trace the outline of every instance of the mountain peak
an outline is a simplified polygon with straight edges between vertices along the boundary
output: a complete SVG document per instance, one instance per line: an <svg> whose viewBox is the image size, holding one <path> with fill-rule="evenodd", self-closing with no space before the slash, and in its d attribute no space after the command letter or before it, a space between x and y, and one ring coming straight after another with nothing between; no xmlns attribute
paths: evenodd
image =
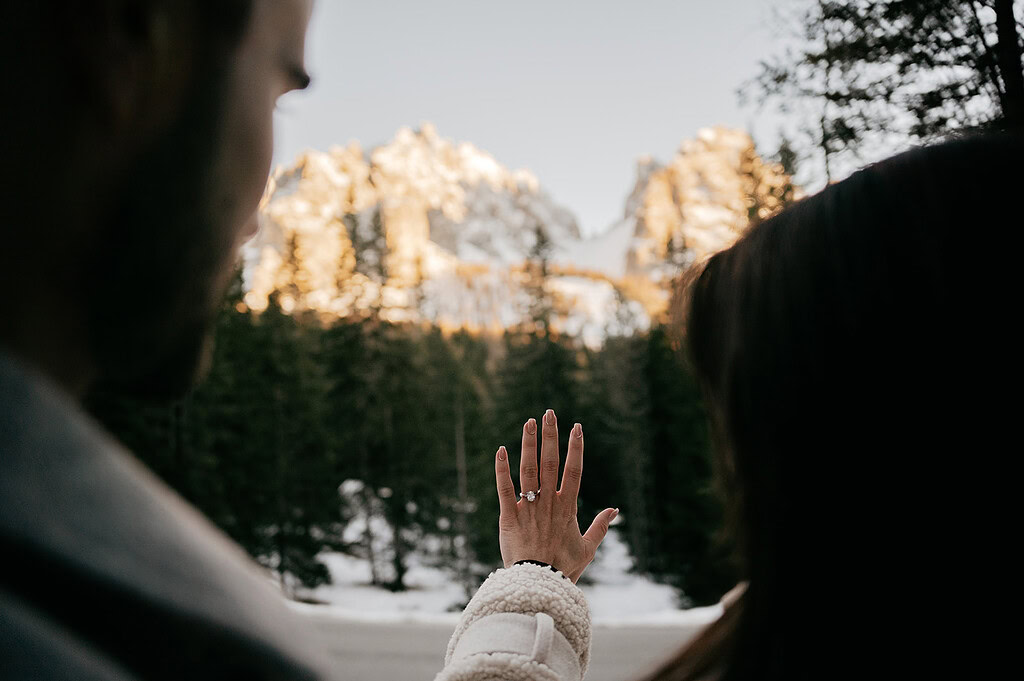
<svg viewBox="0 0 1024 681"><path fill-rule="evenodd" d="M779 164L766 162L758 155L752 138L745 131L721 127L701 128L694 138L683 141L674 157L664 166L643 157L638 164L637 182L627 202L626 219L634 224L634 241L627 255L626 269L629 274L651 277L658 281L673 278L692 263L729 246L744 233L752 223L769 216L795 197L798 191Z"/></svg>
<svg viewBox="0 0 1024 681"><path fill-rule="evenodd" d="M573 213L553 202L528 170L509 170L488 153L467 142L455 142L441 136L433 125L424 122L418 129L402 127L389 142L365 152L358 143L306 152L274 173L261 204L261 231L249 253L247 304L262 310L271 291L279 291L282 308L344 316L373 308L388 319L426 319L449 327L500 328L526 320L537 307L529 296L548 295L556 326L594 341L617 328L611 319L641 327L667 305L667 282L696 259L733 242L757 217L780 206L790 185L779 169L760 160L747 133L723 128L704 128L665 164L645 156L637 160L637 181L627 200L624 218L594 239L583 240ZM530 279L546 270L542 294Z"/></svg>

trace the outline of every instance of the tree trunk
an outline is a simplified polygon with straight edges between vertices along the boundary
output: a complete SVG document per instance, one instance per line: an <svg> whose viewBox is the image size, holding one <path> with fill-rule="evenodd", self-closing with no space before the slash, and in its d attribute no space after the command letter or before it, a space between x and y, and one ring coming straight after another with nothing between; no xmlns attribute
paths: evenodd
<svg viewBox="0 0 1024 681"><path fill-rule="evenodd" d="M828 96L832 94L832 75L833 69L832 56L832 48L829 37L828 26L825 20L825 8L823 2L819 0L818 5L821 30L828 56L823 72L825 92L826 96L823 100L820 121L820 143L823 154L823 162L826 184L831 184L833 180L832 175L831 160L832 152L831 137L828 124Z"/></svg>
<svg viewBox="0 0 1024 681"><path fill-rule="evenodd" d="M648 520L647 496L644 492L649 475L646 449L638 443L629 449L625 458L629 463L626 473L629 489L629 495L630 505L628 519L628 525L635 562L636 569L642 573L648 572L650 568L648 538L650 530Z"/></svg>
<svg viewBox="0 0 1024 681"><path fill-rule="evenodd" d="M1022 58L1020 38L1017 32L1017 25L1013 12L1013 0L995 0L996 21L998 41L996 54L1003 87L1002 113L1005 128L1019 131L1024 129L1024 71L1022 71Z"/></svg>
<svg viewBox="0 0 1024 681"><path fill-rule="evenodd" d="M388 589L394 592L404 591L406 588L404 584L404 577L407 571L405 560L409 552L409 548L401 533L406 524L405 519L406 511L401 501L393 496L385 503L389 509L386 513L392 526L393 533L392 548L392 566L394 574L394 579L386 585Z"/></svg>
<svg viewBox="0 0 1024 681"><path fill-rule="evenodd" d="M276 548L279 556L278 573L279 571L279 581L283 592L288 599L294 600L294 593L287 576L288 572L288 565L287 560L289 549L286 535L288 524L286 520L283 525L279 527L275 539Z"/></svg>
<svg viewBox="0 0 1024 681"><path fill-rule="evenodd" d="M622 361L617 362L615 384L612 389L618 402L616 410L621 414L624 422L634 421L629 427L630 435L622 459L623 473L629 504L626 516L626 526L636 570L643 574L649 572L651 566L649 537L651 532L647 493L651 472L651 453L643 422L647 418L648 386L637 387L630 377L645 376L645 345L630 343L624 347Z"/></svg>
<svg viewBox="0 0 1024 681"><path fill-rule="evenodd" d="M294 597L287 578L287 574L289 566L287 532L291 529L288 514L288 506L283 487L286 471L283 402L283 392L279 385L274 387L274 404L276 471L277 477L275 490L278 522L277 532L274 540L279 558L278 570L280 582L285 595L290 599Z"/></svg>
<svg viewBox="0 0 1024 681"><path fill-rule="evenodd" d="M392 528L392 564L394 572L394 579L386 586L392 591L405 591L404 578L406 567L404 562L408 551L402 536L402 531L405 526L405 510L404 503L395 491L406 489L405 470L398 474L403 478L392 481L393 486L391 495L385 502L385 516ZM388 404L384 406L386 416L385 420L388 437L387 452L392 461L398 461L398 452L394 442L394 413L392 405Z"/></svg>
<svg viewBox="0 0 1024 681"><path fill-rule="evenodd" d="M465 445L465 421L463 401L463 390L461 383L457 386L457 392L455 408L455 447L457 478L458 505L456 509L456 536L461 538L461 546L456 542L455 547L457 562L458 577L463 587L467 600L472 597L474 588L473 580L470 571L470 544L467 518L468 506L468 487Z"/></svg>
<svg viewBox="0 0 1024 681"><path fill-rule="evenodd" d="M375 540L371 525L374 512L374 503L375 497L369 489L365 481L368 477L364 474L364 487L361 493L363 500L363 506L366 524L364 530L363 539L366 549L367 558L369 562L371 574L371 585L378 586L382 584L382 580L379 573L374 545Z"/></svg>

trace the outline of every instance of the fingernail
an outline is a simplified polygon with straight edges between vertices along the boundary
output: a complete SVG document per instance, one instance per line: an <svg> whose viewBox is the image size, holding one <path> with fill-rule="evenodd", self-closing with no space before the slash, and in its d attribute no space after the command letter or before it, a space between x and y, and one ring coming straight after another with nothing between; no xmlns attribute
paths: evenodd
<svg viewBox="0 0 1024 681"><path fill-rule="evenodd" d="M582 427L580 423L576 423L573 428L573 436L577 438L582 438Z"/></svg>
<svg viewBox="0 0 1024 681"><path fill-rule="evenodd" d="M531 418L526 422L526 429L527 433L532 434L536 434L537 424L535 419Z"/></svg>
<svg viewBox="0 0 1024 681"><path fill-rule="evenodd" d="M614 508L616 509L613 509L612 518L613 520L617 517L619 513L619 509L618 508Z"/></svg>
<svg viewBox="0 0 1024 681"><path fill-rule="evenodd" d="M548 409L544 416L544 420L546 425L555 425L555 415L553 410Z"/></svg>
<svg viewBox="0 0 1024 681"><path fill-rule="evenodd" d="M505 447L501 446L498 450L497 455L499 460L504 461L507 457L507 453Z"/></svg>

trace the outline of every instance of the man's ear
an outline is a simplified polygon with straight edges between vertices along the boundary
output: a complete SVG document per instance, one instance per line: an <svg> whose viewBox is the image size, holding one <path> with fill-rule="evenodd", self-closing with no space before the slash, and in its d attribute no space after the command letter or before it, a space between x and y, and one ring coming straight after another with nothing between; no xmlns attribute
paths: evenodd
<svg viewBox="0 0 1024 681"><path fill-rule="evenodd" d="M169 124L184 103L189 85L194 75L196 41L200 39L195 4L187 0L101 0L90 4L100 14L93 25L100 35L82 37L82 44L90 49L88 68L101 126L116 134L145 139Z"/></svg>

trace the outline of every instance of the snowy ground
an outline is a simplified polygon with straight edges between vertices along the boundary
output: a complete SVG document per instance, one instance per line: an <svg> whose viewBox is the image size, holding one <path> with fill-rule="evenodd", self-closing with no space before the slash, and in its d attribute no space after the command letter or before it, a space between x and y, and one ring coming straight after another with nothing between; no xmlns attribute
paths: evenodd
<svg viewBox="0 0 1024 681"><path fill-rule="evenodd" d="M465 594L444 570L420 565L412 565L406 576L407 591L396 593L370 586L370 571L367 561L340 554L330 554L323 557L332 576L333 584L314 589L309 595L326 605L293 604L296 609L305 612L327 614L347 619L377 622L434 622L454 625L459 617L459 605L465 602ZM599 626L696 625L708 623L721 615L721 606L682 610L678 608L676 594L673 589L629 572L632 560L616 529L612 529L585 575L592 583L581 585L590 605L595 624Z"/></svg>

